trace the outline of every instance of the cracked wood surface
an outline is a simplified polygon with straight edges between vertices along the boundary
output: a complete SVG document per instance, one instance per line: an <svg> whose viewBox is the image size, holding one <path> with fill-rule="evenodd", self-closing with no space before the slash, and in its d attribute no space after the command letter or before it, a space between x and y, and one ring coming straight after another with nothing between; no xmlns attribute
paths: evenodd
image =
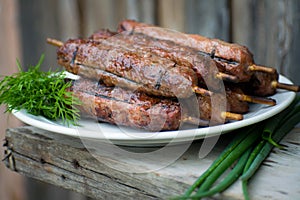
<svg viewBox="0 0 300 200"><path fill-rule="evenodd" d="M221 136L217 144L211 152L205 158L201 159L198 156L202 140L194 142L186 152L173 163L163 168L151 171L147 169L148 162L135 161L130 158L131 162L127 162L126 158L121 159L97 155L91 149L87 149L84 142L78 138L68 136L45 131L29 126L16 128L7 130L4 143L6 156L4 160L7 167L23 175L30 177L68 189L75 191L96 199L165 199L177 195L182 194L211 163L226 145L232 136L231 133ZM274 149L252 180L250 181L249 188L250 196L254 199L297 199L300 195L300 190L299 186L300 178L300 129L296 128L284 138L281 144L286 146L286 150ZM237 182L223 193L213 197L216 199L243 199L240 182ZM151 148L127 148L128 151L151 151ZM134 171L140 172L143 169L148 172L142 173L134 173ZM133 166L132 162L137 162Z"/></svg>

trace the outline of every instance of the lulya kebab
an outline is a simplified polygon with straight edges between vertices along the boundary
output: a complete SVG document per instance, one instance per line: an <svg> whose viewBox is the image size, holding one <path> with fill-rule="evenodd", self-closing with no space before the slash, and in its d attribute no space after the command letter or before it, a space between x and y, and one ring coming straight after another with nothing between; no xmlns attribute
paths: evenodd
<svg viewBox="0 0 300 200"><path fill-rule="evenodd" d="M189 109L181 106L180 102L173 98L158 97L150 96L142 92L129 90L124 88L112 86L108 86L99 81L81 78L78 80L74 81L71 88L73 95L81 100L82 104L78 106L79 110L88 117L113 124L154 131L177 130L185 123L194 124L198 126L204 126L222 124L228 120L228 113L221 108L214 109L214 115L212 118L212 109L211 102L209 98L202 97L198 99L200 117L197 112L194 111L198 108ZM225 99L218 98L219 102Z"/></svg>
<svg viewBox="0 0 300 200"><path fill-rule="evenodd" d="M161 57L165 57L170 59L178 63L182 63L186 65L191 67L197 74L200 86L207 88L206 84L210 83L209 90L216 88L221 84L217 81L214 81L216 77L228 82L236 83L238 79L234 76L231 76L224 73L217 73L220 71L224 71L217 62L215 66L210 58L204 57L199 55L195 49L184 46L178 45L173 42L165 40L156 39L143 34L133 33L127 33L121 32L120 34L104 29L96 32L89 37L89 39L103 43L107 43L112 44L117 48L121 46L126 48L132 51L136 50L141 51L149 51ZM235 98L241 101L247 101L253 103L259 103L268 104L272 105L274 102L269 100L247 96L248 95L243 95L243 91L239 89L235 86L235 92L231 92L230 91L234 86L230 85L232 86L226 88L226 91L231 93L231 99ZM242 113L237 110L231 110L229 111ZM218 86L211 87L214 82ZM205 75L205 79L201 76L204 74ZM277 76L274 72L273 76ZM259 86L255 87L258 89ZM236 106L231 106L236 108Z"/></svg>
<svg viewBox="0 0 300 200"><path fill-rule="evenodd" d="M106 30L99 30L88 38L94 41L98 41L104 44L107 43L111 44L117 47L119 46L124 47L131 51L144 51L151 52L160 57L165 57L174 61L177 63L182 63L191 66L198 76L199 82L204 86L206 81L211 83L210 89L214 90L218 90L220 88L218 86L214 86L213 83L216 79L221 79L225 81L234 82L238 81L237 77L223 73L225 69L217 63L211 59L197 53L197 51L193 49L186 46L176 45L174 42L166 40L159 40L149 36L143 34L137 33L127 33L123 32L119 33ZM205 80L203 79L203 75L205 75Z"/></svg>
<svg viewBox="0 0 300 200"><path fill-rule="evenodd" d="M110 85L115 85L125 87L134 90L142 91L148 94L164 97L179 97L177 96L172 96L168 90L161 90L161 87L157 88L153 88L145 87L145 85L139 83L128 79L128 77L121 77L120 74L115 74L97 67L101 62L91 67L91 63L86 63L78 56L82 56L84 50L80 51L80 48L85 48L86 56L95 56L96 52L92 51L91 47L83 46L78 45L81 44L94 44L94 41L87 41L81 39L71 40L63 44L61 44L56 41L56 45L61 47L58 50L58 63L66 67L67 71L75 74L79 74L89 78L92 78L98 80L102 80L105 84ZM239 107L239 105L235 106L234 105L228 106L231 108L235 107L239 109L239 113L242 107L242 113L246 113L247 106L246 102L243 102L238 99L244 99L243 95L239 94L236 94L235 98L243 105ZM237 114L229 112L226 112L221 115L225 115L225 119L237 120L242 120L242 115ZM210 96L213 94L209 91L204 89L199 88L197 91L201 90L200 94L206 96ZM135 63L131 62L131 64L136 64L130 67L135 67L136 65L141 64L145 64L136 59ZM155 57L151 56L151 58L155 58L155 63L159 62L159 60L163 58ZM107 56L102 56L102 59L106 60L108 57L110 61L111 57ZM268 99L267 103L273 105L274 101ZM105 66L113 67L109 63L105 63ZM143 68L143 65L141 65L138 67ZM53 40L47 42L53 43ZM115 65L115 62L112 62L112 65Z"/></svg>
<svg viewBox="0 0 300 200"><path fill-rule="evenodd" d="M234 75L239 78L240 82L258 81L264 83L264 88L258 86L249 90L252 91L255 89L261 90L253 93L265 96L274 94L277 88L298 92L300 88L299 86L285 84L278 82L278 74L275 68L256 65L254 62L252 53L244 46L232 43L228 43L218 39L213 39L194 34L186 34L184 33L171 31L167 29L131 20L124 20L119 25L119 32L136 32L145 34L158 39L169 40L181 45L188 46L197 50L202 54L210 56L217 62L224 66L229 74Z"/></svg>
<svg viewBox="0 0 300 200"><path fill-rule="evenodd" d="M188 67L177 64L170 60L157 57L150 53L146 55L136 52L128 51L123 48L114 48L113 46L105 44L99 44L99 42L80 39L75 40L71 39L66 42L58 49L57 53L58 63L63 66L75 68L75 69L81 66L97 69L109 73L113 74L118 77L124 78L143 86L143 88L149 88L146 92L159 96L172 97L185 98L189 97L194 93L193 88L197 88L198 80L194 71Z"/></svg>
<svg viewBox="0 0 300 200"><path fill-rule="evenodd" d="M159 70L159 73L155 74L162 76L168 75L165 70L160 70L159 67L162 66L167 67L168 71L179 69L181 68L180 73L186 73L195 74L198 78L189 78L189 80L193 80L193 88L194 92L199 93L206 92L196 85L203 81L203 85L209 81L210 89L218 91L222 82L220 82L224 76L220 77L220 73L212 60L196 54L192 55L191 52L181 50L167 51L165 49L155 48L143 48L146 46L131 43L127 40L118 39L114 37L110 40L86 40L80 39L74 40L70 40L63 44L58 41L50 40L47 42L58 44L60 47L58 53L58 62L70 70L74 71L74 68L80 68L91 67L91 64L87 64L86 60L91 59L86 55L86 59L81 56L84 50L80 49L86 49L99 48L99 51L93 53L94 55L98 54L102 56L101 60L107 60L108 57L112 59L117 59L117 51L122 51L126 54L122 57L127 60L121 62L126 65L124 62L133 62L138 63L139 61L142 67L143 61L151 60L153 64L149 63L144 63L148 69L145 73L151 74L150 66L153 70ZM162 94L156 90L162 87L161 81L163 81L163 77L160 77L158 82L155 82L155 87L151 86L148 90L152 90L153 95L174 96L174 94L168 94L166 93ZM100 70L106 71L120 76L120 72L113 71L104 66L109 66L107 62L105 65L101 64ZM139 83L142 80L133 80L133 78L139 78L143 75L141 73L140 76L132 77L125 77L125 78ZM177 97L181 98L185 98L191 95L191 93L182 95L177 93ZM103 52L103 48L110 48L111 52ZM129 58L130 54L135 54L136 57ZM184 88L184 92L191 91L190 89ZM75 66L70 63L73 58ZM183 85L173 85L176 87L183 87ZM234 79L234 77L232 78L225 75L227 79ZM162 59L165 63L159 63ZM158 66L157 69L153 68L153 66ZM99 63L94 63L94 65L99 65ZM201 76L205 74L205 79ZM139 37L139 39L143 39L143 37ZM78 45L76 48L74 44ZM175 48L176 44L172 46ZM108 55L103 56L105 53ZM177 77L173 80L176 81ZM74 58L74 52L76 55ZM85 59L85 62L81 60Z"/></svg>
<svg viewBox="0 0 300 200"><path fill-rule="evenodd" d="M82 39L70 40L63 44L62 42L50 40L47 42L54 43L61 48L58 49L58 60L59 64L65 66L68 71L76 74L80 73L80 75L90 78L99 79L103 80L106 84L111 85L117 85L135 90L137 89L152 95L160 96L173 97L177 97L182 98L182 96L172 94L167 90L162 90L161 87L154 88L152 83L152 87L148 87L136 80L132 80L132 76L120 77L120 74L116 74L115 71L107 71L106 69L96 66L102 63L94 63L92 68L90 63L82 62L82 52L86 51L85 58L94 57L97 55L97 51L93 51L93 55L90 55L92 50L91 50L90 46L83 46L79 44L87 44L98 47L105 47L107 44L103 42L98 44L93 41L87 41ZM237 105L229 105L228 112L239 113L243 113L247 112L246 107L244 101L248 102L263 103L269 105L275 105L274 99L258 98L251 97L242 93L230 92L228 88L226 88L226 93L231 94L228 98L236 99L235 103L240 103ZM119 44L117 43L109 43L108 46L112 49L116 49L120 50L126 46L128 52L128 43L124 44L124 43ZM210 96L213 94L211 92L202 88L198 87L193 87L198 89L194 90L201 95L206 95ZM166 57L153 57L152 53L154 53L150 51L144 51L142 55L145 55L150 52L151 52L151 58L155 60L156 63L161 59ZM138 49L143 49L142 45L138 47L136 45L132 47L129 52L134 52ZM111 57L106 55L101 57L98 53L98 59L106 60ZM147 66L142 67L143 63L135 59L135 64L141 64L139 67L147 69ZM191 51L189 56L194 58L197 54L193 55ZM109 66L111 65L105 62L104 66ZM157 85L157 81L154 80L155 85ZM106 39L107 34L104 33ZM87 50L79 50L82 48ZM169 47L171 52L172 47ZM144 70L143 73L148 72ZM144 57L139 59L145 59ZM203 66L206 67L211 67L209 66Z"/></svg>
<svg viewBox="0 0 300 200"><path fill-rule="evenodd" d="M101 80L105 85L110 86L120 86L124 87L133 91L148 93L152 94L156 94L156 92L135 82L129 80L96 68L92 68L82 65L72 65L69 59L69 64L65 63L64 65L67 71L74 74L78 74L86 78L97 80ZM199 100L203 98L206 102L210 101L210 97L214 96L214 98L219 99L227 103L227 113L224 113L229 116L227 118L235 120L242 117L238 115L234 115L234 113L243 114L247 113L249 108L247 101L243 100L246 97L243 97L243 93L240 88L234 87L226 87L225 89L226 91L225 98L217 93L211 93L210 91L204 90L205 95L196 95L200 102L204 102ZM219 97L215 97L216 94ZM228 113L232 111L232 114Z"/></svg>
<svg viewBox="0 0 300 200"><path fill-rule="evenodd" d="M71 39L64 43L49 38L47 42L60 47L57 52L58 58L58 63L66 68L70 72L77 74L79 73L84 76L91 78L97 79L101 78L106 84L113 85L120 85L132 89L138 89L149 94L159 96L185 98L189 97L192 94L178 93L179 90L183 90L183 92L189 92L191 91L190 87L192 86L194 92L201 95L211 95L212 92L197 86L197 77L192 79L194 83L186 84L185 89L178 80L174 80L176 84L172 83L170 77L168 82L165 81L165 87L161 87L163 79L162 77L157 77L157 69L153 68L153 66L161 67L162 64L167 66L166 62L161 64L160 60L171 62L169 70L174 68L174 63L177 67L176 68L184 66L185 71L177 71L179 76L187 72L191 75L194 71L190 65L194 65L191 62L188 66L177 64L169 59L169 57L162 57L161 54L154 55L152 51L142 51L142 56L138 57L128 57L128 54L118 57L115 51L119 51L123 53L128 53L136 55L140 55L142 49L141 45L139 49L135 46L129 48L129 43L120 45L120 44L108 42L108 43L91 40L77 39ZM241 93L232 93L233 98L237 98L237 100L242 101L272 105L276 103L273 99L252 97ZM154 73L155 77L151 80L145 80L151 76L145 74L154 72L148 71L155 69ZM124 64L130 66L126 70L126 74L121 73L124 67L120 66L120 60L124 66ZM144 74L134 73L135 77L130 74L130 70L138 70ZM202 66L205 67L211 67L210 65L204 66L206 64L211 62L206 61ZM172 88L176 86L177 92L175 96L172 90L176 91ZM191 51L189 56L197 57L197 54L193 55ZM151 59L150 64L144 61ZM181 64L187 64L182 61L180 60ZM119 59L117 64L114 60ZM111 55L108 51L112 51ZM165 71L162 75L166 75ZM156 87L159 83L159 87Z"/></svg>

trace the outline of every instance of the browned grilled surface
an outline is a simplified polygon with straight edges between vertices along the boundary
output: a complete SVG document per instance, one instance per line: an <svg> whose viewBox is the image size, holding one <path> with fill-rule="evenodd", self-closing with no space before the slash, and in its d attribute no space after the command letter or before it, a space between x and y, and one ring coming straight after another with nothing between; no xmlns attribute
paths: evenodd
<svg viewBox="0 0 300 200"><path fill-rule="evenodd" d="M277 82L279 77L279 74L277 73L270 74L270 73L259 72L255 72L250 81L246 83L240 84L239 87L241 87L246 94L259 96L263 97L273 95L276 93L276 86L275 88L272 84L273 81Z"/></svg>
<svg viewBox="0 0 300 200"><path fill-rule="evenodd" d="M241 101L238 97L237 99L237 94L242 94L244 93L241 88L231 85L230 86L226 86L225 91L226 89L226 97L227 107L227 111L235 113L245 114L246 113L249 111L249 106L247 102L243 101ZM220 99L222 99L221 97Z"/></svg>
<svg viewBox="0 0 300 200"><path fill-rule="evenodd" d="M246 68L254 63L252 54L247 47L238 44L230 43L217 39L213 39L204 37L199 35L191 34L187 34L179 32L171 31L166 29L151 25L134 21L135 20L125 20L119 23L119 32L125 31L142 33L158 39L169 40L183 46L187 46L195 49L214 58L219 64L224 65L225 62L226 71L230 74L234 75L238 77L240 81L248 81L251 77L252 72Z"/></svg>
<svg viewBox="0 0 300 200"><path fill-rule="evenodd" d="M125 48L131 51L138 51L144 54L151 53L159 57L168 59L174 62L179 65L186 66L194 70L198 78L198 82L200 82L204 85L209 85L210 90L220 90L221 80L218 76L218 72L224 72L225 68L220 64L212 60L209 56L200 54L193 49L188 47L179 45L171 41L165 40L161 40L139 33L129 33L123 32L112 37L103 39L101 36L102 34L100 30L90 37L95 39L103 44L108 44L117 48Z"/></svg>
<svg viewBox="0 0 300 200"><path fill-rule="evenodd" d="M180 65L170 60L155 56L151 52L147 53L142 53L134 51L129 51L123 48L114 48L112 45L104 44L94 41L87 41L78 39L76 40L69 40L63 46L59 48L57 53L58 57L58 63L68 68L76 68L71 70L75 72L78 70L78 65L82 65L102 70L130 80L149 88L161 91L162 96L169 92L168 96L187 97L193 95L192 86L198 84L197 76L193 70L185 66Z"/></svg>
<svg viewBox="0 0 300 200"><path fill-rule="evenodd" d="M177 99L165 98L160 98L148 95L142 92L130 90L118 87L110 87L100 82L82 78L75 81L72 87L73 95L79 98L84 103L78 107L83 113L96 118L101 121L107 122L113 124L121 125L155 131L162 130L177 130L183 122L192 123L188 120L189 116L193 118L197 117L203 121L207 121L214 120L209 124L221 124L225 122L223 114L226 110L223 110L222 106L214 108L214 113L212 116L212 107L210 97L204 96L198 96L196 101L192 100L189 102L193 102L196 104L185 106L186 102L180 104ZM222 97L223 96L213 97L219 102L213 102L220 105L226 100L226 96Z"/></svg>
<svg viewBox="0 0 300 200"><path fill-rule="evenodd" d="M143 23L132 20L122 20L119 24L118 32L126 31L133 32L138 32L146 34L156 38L174 41L176 43L185 46L189 46L207 53L211 53L213 52L215 56L225 59L229 61L233 61L244 64L253 64L253 54L249 51L247 47L237 44L233 43L229 43L218 39L209 38L194 34L187 34L179 32L172 31L167 29Z"/></svg>
<svg viewBox="0 0 300 200"><path fill-rule="evenodd" d="M181 115L180 108L178 103L167 99L163 100L156 98L150 97L144 93L134 92L117 87L108 87L102 84L99 84L88 81L79 82L75 82L73 88L74 96L78 97L83 103L79 108L82 112L98 119L99 120L113 124L129 126L129 127L138 128L155 131L166 130L175 130L179 128Z"/></svg>

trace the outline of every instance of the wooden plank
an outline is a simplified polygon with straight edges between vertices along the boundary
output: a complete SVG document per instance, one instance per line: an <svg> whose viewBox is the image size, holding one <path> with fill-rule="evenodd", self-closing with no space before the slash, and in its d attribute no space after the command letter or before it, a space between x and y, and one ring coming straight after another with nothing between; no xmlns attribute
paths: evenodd
<svg viewBox="0 0 300 200"><path fill-rule="evenodd" d="M90 154L78 140L58 135L38 131L29 127L22 129L29 138L22 138L22 136L13 131L8 131L7 139L10 148L19 155L14 156L15 164L15 170L22 174L60 186L69 189L73 189L76 191L95 198L106 197L110 197L110 195L115 194L115 198L135 197L152 198L161 197L179 190L181 192L183 192L183 185L179 184L175 181L170 185L162 185L163 183L159 181L156 174L136 175L123 173L119 171L109 168L98 160L94 159ZM13 142L14 138L22 144L17 144ZM74 147L66 149L64 148L70 145ZM32 145L31 140L33 140L36 145ZM104 161L111 162L110 158ZM62 143L55 143L58 141L62 141ZM12 164L8 167L14 167Z"/></svg>
<svg viewBox="0 0 300 200"><path fill-rule="evenodd" d="M186 11L185 28L187 32L203 35L207 37L214 38L218 38L226 41L230 41L230 9L228 0L213 0L209 1L201 0L186 0Z"/></svg>
<svg viewBox="0 0 300 200"><path fill-rule="evenodd" d="M299 25L299 18L300 2L296 0L286 1L276 1L268 0L264 1L236 0L232 0L232 13L233 41L248 46L253 53L256 63L274 67L281 73L291 78L295 83L299 84L300 82L298 75L300 72L298 65L298 56L300 52L298 45L300 41L299 37L300 33Z"/></svg>
<svg viewBox="0 0 300 200"><path fill-rule="evenodd" d="M185 190L212 162L233 136L229 134L223 135L220 139L217 145L209 155L202 159L198 157L201 141L196 142L177 160L164 168L143 173L132 173L131 171L143 169L148 163L144 164L137 160L136 164L128 166L125 161L129 158L119 159L115 157L96 156L87 150L80 139L44 131L31 127L21 127L16 129L9 129L6 134L7 148L12 154L5 162L7 166L21 174L65 188L76 191L85 195L98 199L108 198L113 199L147 198L148 199L165 199L175 195L182 194ZM256 176L250 181L249 190L251 198L259 200L267 197L273 199L295 199L300 195L300 191L297 184L300 178L299 160L300 152L300 129L296 129L282 140L282 144L286 146L286 150L275 149L259 170ZM215 199L243 199L240 181L237 182L221 194L214 196ZM124 170L118 170L113 167L108 167L108 164L122 166ZM140 151L141 149L130 148L130 150ZM126 171L127 167L132 169Z"/></svg>
<svg viewBox="0 0 300 200"><path fill-rule="evenodd" d="M17 20L18 18L17 12L18 8L18 4L16 0L7 1L5 0L0 0L0 42L1 46L0 51L0 69L1 81L3 76L8 75L17 72L16 59L22 60L21 55L20 47L19 29ZM26 198L24 184L24 180L21 176L6 169L2 161L0 164L0 199L3 200L19 199L21 200ZM5 130L9 127L15 127L21 125L20 121L17 120L9 114L3 112L7 109L2 105L0 108L0 141L3 141L5 136ZM0 149L0 155L1 161L4 156L4 149L1 144Z"/></svg>
<svg viewBox="0 0 300 200"><path fill-rule="evenodd" d="M128 19L132 19L143 22L153 24L157 23L156 22L156 10L157 8L156 1L152 0L126 0L126 18Z"/></svg>
<svg viewBox="0 0 300 200"><path fill-rule="evenodd" d="M58 23L58 12L57 7L58 1L56 0L43 2L38 0L30 0L28 1L19 1L20 9L20 21L19 21L21 32L21 38L23 61L23 65L25 69L32 65L36 65L41 55L45 53L45 59L43 64L42 69L49 70L50 66L55 69L57 65L56 60L56 49L46 43L46 37L60 38L60 34Z"/></svg>
<svg viewBox="0 0 300 200"><path fill-rule="evenodd" d="M124 12L120 12L119 10L119 6L120 4L124 5L124 3L114 0L102 0L100 1L88 0L86 1L79 1L81 2L79 6L82 13L81 16L81 27L82 37L86 37L90 35L99 29L105 28L113 30L117 29L116 28L116 23L118 16L123 15L124 15Z"/></svg>
<svg viewBox="0 0 300 200"><path fill-rule="evenodd" d="M173 29L177 31L184 31L185 29L185 8L185 1L183 0L159 0L158 3L158 25L167 28Z"/></svg>
<svg viewBox="0 0 300 200"><path fill-rule="evenodd" d="M299 50L300 38L300 28L299 24L300 18L299 12L300 14L300 1L296 0L292 0L284 2L286 10L285 11L284 15L286 20L281 20L285 23L285 27L281 27L286 30L287 34L285 35L287 35L283 41L285 41L284 44L287 44L285 48L285 53L284 57L283 62L280 67L282 68L280 71L290 78L295 83L299 85L300 85L300 81L299 77L300 71L299 62L300 48Z"/></svg>
<svg viewBox="0 0 300 200"><path fill-rule="evenodd" d="M78 6L77 2L73 0L66 0L62 1L58 1L57 4L57 19L58 23L57 24L59 32L59 40L65 41L70 38L75 38L80 37L80 32ZM51 49L55 50L55 47ZM51 37L50 34L49 37Z"/></svg>

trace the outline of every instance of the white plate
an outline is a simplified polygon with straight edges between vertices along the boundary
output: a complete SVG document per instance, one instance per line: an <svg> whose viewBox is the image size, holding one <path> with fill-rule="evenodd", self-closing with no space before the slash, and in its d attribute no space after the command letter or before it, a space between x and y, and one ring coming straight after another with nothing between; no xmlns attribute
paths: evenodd
<svg viewBox="0 0 300 200"><path fill-rule="evenodd" d="M159 145L167 143L171 141L174 142L182 142L214 136L256 123L271 117L285 109L293 100L297 94L289 91L278 90L278 92L271 97L276 100L277 104L274 106L269 106L257 104L251 104L249 113L245 114L243 120L216 126L185 130L157 132L149 132L111 125L106 123L101 123L91 120L84 119L80 120L80 127L67 127L55 121L51 121L41 116L33 116L24 110L12 112L16 117L25 123L42 129L58 133L77 137L97 139L103 140L105 142L112 142L116 144L136 146L144 146ZM280 76L280 82L292 84L292 82L283 76Z"/></svg>

